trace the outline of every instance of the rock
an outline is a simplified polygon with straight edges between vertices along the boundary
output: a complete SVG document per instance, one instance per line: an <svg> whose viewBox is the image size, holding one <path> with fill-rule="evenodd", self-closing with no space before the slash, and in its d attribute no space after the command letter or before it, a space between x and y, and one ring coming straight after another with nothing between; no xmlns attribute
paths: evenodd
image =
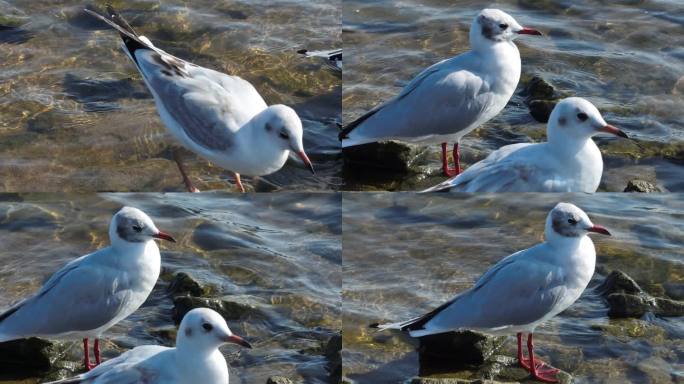
<svg viewBox="0 0 684 384"><path fill-rule="evenodd" d="M666 294L671 298L677 300L683 300L684 298L684 283L664 283L663 286Z"/></svg>
<svg viewBox="0 0 684 384"><path fill-rule="evenodd" d="M198 297L202 296L208 293L206 289L202 286L191 276L184 272L178 272L173 278L168 288L168 292L174 295L188 295Z"/></svg>
<svg viewBox="0 0 684 384"><path fill-rule="evenodd" d="M341 334L336 334L330 338L325 347L324 351L324 355L328 361L327 367L329 374L329 383L340 383L342 379L342 360L341 356L342 344L342 338Z"/></svg>
<svg viewBox="0 0 684 384"><path fill-rule="evenodd" d="M420 338L418 347L421 376L430 375L437 373L452 372L456 369L482 365L500 349L506 341L506 337L495 337L471 331L461 331L427 336Z"/></svg>
<svg viewBox="0 0 684 384"><path fill-rule="evenodd" d="M608 304L609 308L608 315L611 318L621 318L632 317L639 318L647 313L651 312L659 316L680 316L684 315L684 302L665 298L654 297L643 291L633 279L621 271L613 271L608 275L603 283L596 288L597 292L603 296Z"/></svg>
<svg viewBox="0 0 684 384"><path fill-rule="evenodd" d="M550 115L552 111L555 107L557 103L556 101L542 100L533 100L528 103L528 107L533 118L539 122L545 123L548 122Z"/></svg>
<svg viewBox="0 0 684 384"><path fill-rule="evenodd" d="M411 146L393 141L371 143L342 149L345 166L349 170L360 170L367 172L369 168L374 168L380 171L391 171L397 173L406 173L417 170L414 167L427 151L424 147Z"/></svg>
<svg viewBox="0 0 684 384"><path fill-rule="evenodd" d="M266 384L293 384L293 381L289 379L282 376L272 376L267 379L267 380Z"/></svg>
<svg viewBox="0 0 684 384"><path fill-rule="evenodd" d="M236 320L241 318L246 315L251 314L256 312L256 308L250 305L221 299L211 298L204 298L189 296L178 296L173 299L174 306L172 317L178 325L187 312L195 308L204 307L212 309L219 313L225 318L229 320Z"/></svg>
<svg viewBox="0 0 684 384"><path fill-rule="evenodd" d="M631 179L624 190L624 192L654 193L658 193L669 192L665 188L651 182L639 179Z"/></svg>
<svg viewBox="0 0 684 384"><path fill-rule="evenodd" d="M420 377L416 377L411 380L410 384L504 384L515 383L513 382L505 382L493 380L482 379L478 379L470 380L472 379L450 378L440 378Z"/></svg>
<svg viewBox="0 0 684 384"><path fill-rule="evenodd" d="M648 312L653 312L655 309L655 301L642 295L635 295L623 293L613 293L606 297L609 307L608 317L613 318L619 318L632 317L639 318Z"/></svg>
<svg viewBox="0 0 684 384"><path fill-rule="evenodd" d="M52 364L56 358L54 355L55 351L54 345L51 342L36 338L29 338L0 343L0 372L13 372L17 377L29 377L32 375L48 373L52 368Z"/></svg>
<svg viewBox="0 0 684 384"><path fill-rule="evenodd" d="M656 304L656 309L655 314L659 316L669 317L671 316L675 317L680 316L684 316L684 301L680 301L664 298L655 298Z"/></svg>
<svg viewBox="0 0 684 384"><path fill-rule="evenodd" d="M598 293L605 297L613 293L617 293L640 294L644 292L634 280L625 273L619 270L614 270L605 278L604 282L599 285L596 289Z"/></svg>

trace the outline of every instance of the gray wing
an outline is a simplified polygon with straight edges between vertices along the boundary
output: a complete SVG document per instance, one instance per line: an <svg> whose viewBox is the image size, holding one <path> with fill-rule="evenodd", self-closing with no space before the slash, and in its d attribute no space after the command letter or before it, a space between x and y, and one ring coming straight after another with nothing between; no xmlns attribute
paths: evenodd
<svg viewBox="0 0 684 384"><path fill-rule="evenodd" d="M36 294L20 303L1 316L0 324L0 336L49 336L68 332L94 330L106 324L119 315L130 294L126 281L115 281L112 274L116 273L108 268L91 266L86 256L68 264L52 276Z"/></svg>

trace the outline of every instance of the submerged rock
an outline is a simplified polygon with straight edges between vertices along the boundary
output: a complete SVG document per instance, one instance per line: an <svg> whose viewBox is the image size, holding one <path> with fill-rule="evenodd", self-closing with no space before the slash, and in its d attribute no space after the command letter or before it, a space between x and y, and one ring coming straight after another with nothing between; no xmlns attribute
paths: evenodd
<svg viewBox="0 0 684 384"><path fill-rule="evenodd" d="M272 376L267 379L267 380L266 384L294 384L293 381L285 377L281 376Z"/></svg>
<svg viewBox="0 0 684 384"><path fill-rule="evenodd" d="M206 288L201 285L191 276L184 272L179 272L174 275L173 279L170 283L168 290L172 295L188 295L196 297L202 296L208 293L209 289Z"/></svg>
<svg viewBox="0 0 684 384"><path fill-rule="evenodd" d="M680 316L684 315L684 302L665 298L654 297L642 290L641 288L633 279L623 272L617 270L610 273L602 284L596 288L598 293L604 297L609 307L608 316L612 318L621 318L632 317L639 318L650 312L660 316Z"/></svg>
<svg viewBox="0 0 684 384"><path fill-rule="evenodd" d="M416 172L420 171L415 167L427 150L423 147L413 146L393 141L372 143L349 147L343 149L343 154L345 166L350 170L361 170L366 173L370 167L379 170L400 173Z"/></svg>
<svg viewBox="0 0 684 384"><path fill-rule="evenodd" d="M637 179L631 179L624 190L624 192L654 193L658 193L669 192L665 188L660 186L656 184L645 180Z"/></svg>
<svg viewBox="0 0 684 384"><path fill-rule="evenodd" d="M29 338L0 343L0 372L11 372L18 377L27 377L33 374L43 374L52 370L52 362L57 358L54 356L55 348L51 342L37 338Z"/></svg>
<svg viewBox="0 0 684 384"><path fill-rule="evenodd" d="M250 305L216 298L205 298L189 296L181 296L173 298L174 307L172 317L178 325L186 313L195 308L203 307L213 309L225 318L229 320L236 320L241 318L246 315L256 313L256 308Z"/></svg>
<svg viewBox="0 0 684 384"><path fill-rule="evenodd" d="M495 337L471 331L461 331L420 337L418 349L421 375L429 375L437 373L452 372L460 367L479 366L483 364L496 354L506 341L506 337Z"/></svg>
<svg viewBox="0 0 684 384"><path fill-rule="evenodd" d="M522 94L525 98L525 102L528 107L533 118L538 121L544 123L548 122L551 112L561 97L556 91L553 85L539 75L534 75L527 83L523 89Z"/></svg>
<svg viewBox="0 0 684 384"><path fill-rule="evenodd" d="M342 360L341 356L342 344L342 338L341 334L336 334L330 338L325 347L324 355L328 361L327 367L329 374L329 383L340 383L342 379Z"/></svg>

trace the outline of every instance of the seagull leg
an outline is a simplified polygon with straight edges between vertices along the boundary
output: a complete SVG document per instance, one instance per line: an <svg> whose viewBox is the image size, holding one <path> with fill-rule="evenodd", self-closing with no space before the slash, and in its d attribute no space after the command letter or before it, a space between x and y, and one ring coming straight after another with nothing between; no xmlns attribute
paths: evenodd
<svg viewBox="0 0 684 384"><path fill-rule="evenodd" d="M521 333L517 333L517 357L520 365L525 369L529 371L530 369L529 360L524 357L522 344L523 334Z"/></svg>
<svg viewBox="0 0 684 384"><path fill-rule="evenodd" d="M96 363L96 365L100 365L101 361L100 351L99 344L99 338L95 338L94 341L94 352Z"/></svg>
<svg viewBox="0 0 684 384"><path fill-rule="evenodd" d="M233 173L236 184L241 193L245 193L245 189L241 182L240 176L239 173L233 172L231 173Z"/></svg>
<svg viewBox="0 0 684 384"><path fill-rule="evenodd" d="M558 381L556 375L560 370L552 367L540 360L535 361L533 349L533 344L532 333L530 333L527 340L527 344L529 357L529 370L533 378L534 379L542 382L549 383L557 383Z"/></svg>
<svg viewBox="0 0 684 384"><path fill-rule="evenodd" d="M200 192L200 190L195 187L190 180L185 171L185 169L182 163L181 157L177 149L174 152L174 159L177 165L182 177L184 183L189 193L190 192L195 193Z"/></svg>
<svg viewBox="0 0 684 384"><path fill-rule="evenodd" d="M90 371L91 369L95 367L95 365L90 364L89 351L89 347L88 338L84 338L83 340L84 356L84 363L86 370L86 371Z"/></svg>
<svg viewBox="0 0 684 384"><path fill-rule="evenodd" d="M454 159L456 175L460 174L461 172L460 159L460 155L459 144L460 143L456 142L453 147L453 159Z"/></svg>
<svg viewBox="0 0 684 384"><path fill-rule="evenodd" d="M441 143L442 151L442 164L443 174L447 177L451 177L455 176L459 173L459 169L449 169L448 161L447 148L447 142ZM458 152L458 144L455 144L453 153L455 157ZM457 161L459 160L454 160Z"/></svg>

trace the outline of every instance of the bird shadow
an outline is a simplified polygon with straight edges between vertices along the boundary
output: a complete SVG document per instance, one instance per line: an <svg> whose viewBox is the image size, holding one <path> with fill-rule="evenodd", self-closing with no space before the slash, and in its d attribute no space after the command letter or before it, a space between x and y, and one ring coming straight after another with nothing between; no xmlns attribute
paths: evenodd
<svg viewBox="0 0 684 384"><path fill-rule="evenodd" d="M86 112L99 112L119 109L119 105L116 101L129 98L138 99L148 99L152 97L137 82L129 78L114 80L106 80L90 79L79 77L73 74L67 73L64 78L63 83L63 88L68 97L83 105Z"/></svg>

